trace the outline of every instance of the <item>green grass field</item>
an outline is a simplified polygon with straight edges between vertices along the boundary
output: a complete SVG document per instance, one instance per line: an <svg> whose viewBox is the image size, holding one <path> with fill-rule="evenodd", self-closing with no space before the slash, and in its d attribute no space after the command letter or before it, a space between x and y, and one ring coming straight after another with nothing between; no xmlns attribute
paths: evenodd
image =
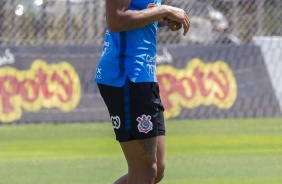
<svg viewBox="0 0 282 184"><path fill-rule="evenodd" d="M282 184L282 119L276 119L237 119L231 120L167 121L167 164L166 175L162 183L167 184ZM110 184L118 177L127 172L126 164L119 145L115 140L112 128L110 123L74 123L72 124L41 124L7 125L0 126L0 184Z"/></svg>

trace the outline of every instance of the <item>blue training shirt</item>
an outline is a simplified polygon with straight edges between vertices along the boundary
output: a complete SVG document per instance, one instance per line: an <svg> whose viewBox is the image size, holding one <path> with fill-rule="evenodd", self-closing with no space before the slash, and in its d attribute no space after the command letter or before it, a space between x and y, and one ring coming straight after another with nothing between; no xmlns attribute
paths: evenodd
<svg viewBox="0 0 282 184"><path fill-rule="evenodd" d="M111 33L107 27L106 31L102 55L97 67L94 82L112 86L120 87L124 85L127 77L133 82L137 83L140 82L157 82L156 75L156 46L158 22L155 22L144 27L139 29L115 33ZM161 4L161 0L131 0L129 10L141 10L153 7Z"/></svg>

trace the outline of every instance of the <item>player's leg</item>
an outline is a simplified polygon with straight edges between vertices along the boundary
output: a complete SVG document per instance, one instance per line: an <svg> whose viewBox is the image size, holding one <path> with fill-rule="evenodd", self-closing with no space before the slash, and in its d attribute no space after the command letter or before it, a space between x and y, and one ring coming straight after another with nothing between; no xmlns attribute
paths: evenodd
<svg viewBox="0 0 282 184"><path fill-rule="evenodd" d="M152 174L154 177L152 182L155 183L159 182L163 177L164 173L165 161L165 129L163 111L164 110L159 94L159 87L157 83L150 82L146 83L131 83L130 87L131 91L130 95L131 97L131 130L133 139L136 140L135 142L140 144L139 151L139 156L136 158L132 157L133 160L127 159L129 163L129 171L137 169L138 165L136 164L141 164L140 168L139 173L141 172L148 177L152 178ZM130 166L130 162L133 162L132 166ZM137 163L133 163L137 161L138 159Z"/></svg>
<svg viewBox="0 0 282 184"><path fill-rule="evenodd" d="M129 170L127 175L123 176L114 183L119 184L125 184L133 180L135 184L139 181L151 183L156 179L156 182L160 181L163 176L165 161L165 137L164 139L165 131L163 116L163 107L159 95L159 91L157 83L140 83L135 84L128 80L125 85L121 88L102 85L99 85L99 89L104 100L108 108L116 135L117 140L120 141L123 150L128 163ZM134 178L138 178L135 182ZM160 136L162 138L156 138Z"/></svg>
<svg viewBox="0 0 282 184"><path fill-rule="evenodd" d="M122 142L120 143L125 156L127 161L128 167L127 184L153 184L156 176L157 174L157 139L158 138L154 137L152 138Z"/></svg>
<svg viewBox="0 0 282 184"><path fill-rule="evenodd" d="M121 184L140 183L145 184L154 182L155 184L160 182L164 176L165 164L165 136L159 136L156 138L157 144L157 152L152 155L150 149L155 150L155 147L152 147L155 141L155 138L153 138L142 140L132 141L121 143L121 146L124 152L128 165L128 173L117 180L114 184ZM155 171L155 166L157 167Z"/></svg>

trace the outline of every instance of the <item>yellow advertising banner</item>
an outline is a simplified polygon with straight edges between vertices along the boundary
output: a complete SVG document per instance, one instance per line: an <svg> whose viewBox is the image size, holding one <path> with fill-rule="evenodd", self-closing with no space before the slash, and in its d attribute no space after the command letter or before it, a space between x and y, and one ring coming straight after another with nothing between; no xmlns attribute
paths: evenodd
<svg viewBox="0 0 282 184"><path fill-rule="evenodd" d="M236 101L237 95L237 83L234 75L231 69L226 62L222 61L218 61L211 63L203 63L199 58L195 58L188 62L187 67L182 69L177 69L172 66L168 65L162 65L157 68L157 76L159 83L162 98L165 109L165 117L170 118L178 116L181 112L181 109L184 108L191 109L196 108L201 105L208 106L214 105L220 109L228 109L232 107Z"/></svg>
<svg viewBox="0 0 282 184"><path fill-rule="evenodd" d="M38 59L33 62L29 70L23 70L21 71L11 67L4 67L0 68L0 121L4 122L10 122L21 118L23 109L27 111L37 111L43 108L57 108L63 111L69 111L73 109L78 105L81 95L81 86L79 77L75 69L67 62L63 61L56 64L48 64L43 60Z"/></svg>

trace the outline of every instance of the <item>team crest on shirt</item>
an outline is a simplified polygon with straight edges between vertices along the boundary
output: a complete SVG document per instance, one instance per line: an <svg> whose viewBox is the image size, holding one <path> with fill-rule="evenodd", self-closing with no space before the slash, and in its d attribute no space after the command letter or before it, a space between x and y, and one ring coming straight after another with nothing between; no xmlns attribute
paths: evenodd
<svg viewBox="0 0 282 184"><path fill-rule="evenodd" d="M139 132L143 133L147 133L146 134L152 130L153 128L153 123L149 120L151 120L151 116L149 115L142 115L142 117L138 117L136 120L139 122L138 127Z"/></svg>
<svg viewBox="0 0 282 184"><path fill-rule="evenodd" d="M121 121L119 116L111 116L111 121L114 128L115 129L119 129L121 124Z"/></svg>

